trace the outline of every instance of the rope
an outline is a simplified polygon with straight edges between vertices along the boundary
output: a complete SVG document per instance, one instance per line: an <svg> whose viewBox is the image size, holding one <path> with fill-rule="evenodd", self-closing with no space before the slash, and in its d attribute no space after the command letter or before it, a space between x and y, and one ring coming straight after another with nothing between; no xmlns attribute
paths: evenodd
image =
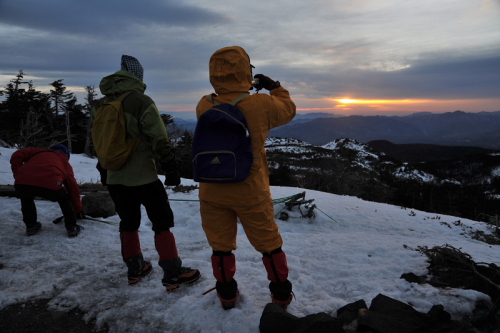
<svg viewBox="0 0 500 333"><path fill-rule="evenodd" d="M305 192L302 192L297 194L281 198L275 199L273 199L273 205L275 205L286 202L290 200L298 198L305 197ZM340 225L340 223L327 214L317 207L317 205L313 205L316 207L313 207L322 213L327 217L336 223ZM176 199L175 199L169 199L169 201L180 201L195 202L199 202L199 200ZM285 205L276 215L276 216L280 214L286 207Z"/></svg>
<svg viewBox="0 0 500 333"><path fill-rule="evenodd" d="M286 197L277 199L273 199L273 203L274 205L285 202L291 199L298 197L300 197L305 192ZM195 202L199 202L199 200L178 199L170 199L170 198L167 200L172 201L178 201Z"/></svg>
<svg viewBox="0 0 500 333"><path fill-rule="evenodd" d="M305 197L305 192L302 192L297 194L281 198L275 199L273 201L273 205L275 205L286 202L290 200L302 197ZM118 225L118 223L109 221L99 220L101 219L96 219L85 216L84 220L89 220L108 224L113 225ZM330 219L336 223L340 225L340 223L324 212L315 205L313 207L322 213ZM185 199L169 199L169 201L178 201L195 202L199 202L199 200ZM55 223L59 223L62 219L62 217L59 218L53 221ZM286 204L276 215L276 216L280 214L286 207ZM305 203L305 207L308 208L308 203Z"/></svg>
<svg viewBox="0 0 500 333"><path fill-rule="evenodd" d="M275 199L272 200L274 206L275 205L279 204L290 200L305 196L305 192L302 192L297 194L281 198ZM118 225L118 223L113 222L109 221L105 221L86 217L85 219L105 223L112 225ZM327 214L321 210L315 205L315 209L316 209L322 213L330 219L340 225L340 223ZM170 198L167 200L172 201L176 201L195 202L199 202L199 200L177 199L170 199ZM278 212L278 214L286 208L286 206ZM54 223L58 223L56 222L54 221Z"/></svg>
<svg viewBox="0 0 500 333"><path fill-rule="evenodd" d="M110 221L106 221L92 218L88 217L86 217L82 220L89 220L103 223L113 225L115 226L120 225L118 223Z"/></svg>
<svg viewBox="0 0 500 333"><path fill-rule="evenodd" d="M110 221L106 221L85 216L82 220L89 220L103 223L118 226L116 225L120 225L118 223ZM61 222L64 218L64 216L60 216L62 217L59 217L54 220L53 221L54 224L57 224Z"/></svg>
<svg viewBox="0 0 500 333"><path fill-rule="evenodd" d="M329 218L335 222L340 225L340 223L338 222L330 216L321 210L316 206L315 208Z"/></svg>

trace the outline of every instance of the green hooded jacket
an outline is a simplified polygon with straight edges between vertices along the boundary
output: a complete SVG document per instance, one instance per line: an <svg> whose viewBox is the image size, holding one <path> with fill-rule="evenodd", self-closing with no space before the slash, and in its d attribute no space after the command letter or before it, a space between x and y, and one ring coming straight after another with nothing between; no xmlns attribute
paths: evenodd
<svg viewBox="0 0 500 333"><path fill-rule="evenodd" d="M158 179L155 159L164 163L169 161L175 156L172 152L169 138L159 112L152 99L143 93L147 87L139 78L124 70L120 70L115 73L105 77L100 81L100 90L103 95L118 97L125 92L133 90L132 94L128 95L123 102L123 106L128 138L141 138L141 142L136 150L129 158L122 168L116 171L107 170L107 183L111 185L119 184L129 186L138 186L153 182ZM104 102L105 96L93 106L91 113L93 119L98 109Z"/></svg>

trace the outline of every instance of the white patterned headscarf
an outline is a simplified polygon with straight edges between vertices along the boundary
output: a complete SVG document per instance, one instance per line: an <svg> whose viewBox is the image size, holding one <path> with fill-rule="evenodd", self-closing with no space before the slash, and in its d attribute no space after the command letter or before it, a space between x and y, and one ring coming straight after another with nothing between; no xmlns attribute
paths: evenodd
<svg viewBox="0 0 500 333"><path fill-rule="evenodd" d="M134 57L126 55L122 55L121 62L121 69L129 72L137 77L142 81L143 79L143 68L139 61Z"/></svg>

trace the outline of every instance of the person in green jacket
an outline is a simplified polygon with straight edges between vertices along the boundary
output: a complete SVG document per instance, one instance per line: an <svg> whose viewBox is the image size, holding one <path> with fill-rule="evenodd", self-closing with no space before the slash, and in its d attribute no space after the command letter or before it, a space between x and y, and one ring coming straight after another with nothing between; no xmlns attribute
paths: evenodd
<svg viewBox="0 0 500 333"><path fill-rule="evenodd" d="M143 82L143 67L136 58L124 54L121 59L121 70L103 78L100 83L100 92L106 96L96 102L91 112L94 119L101 105L108 101L113 101L126 92L132 91L122 102L127 134L127 138L140 138L140 144L119 170L105 170L98 164L103 184L107 186L120 220L119 226L122 257L128 268L128 282L133 285L152 271L152 264L143 258L138 231L141 219L141 203L145 207L148 217L152 223L152 229L155 233L154 238L155 246L159 256L159 265L164 271L162 283L169 292L183 284L191 283L199 279L200 271L182 266L182 261L179 257L174 235L169 229L174 226L174 217L165 188L157 176L156 161L158 161L165 172L165 185L175 186L180 184L175 158L166 129L156 105L151 98L144 94L147 85Z"/></svg>

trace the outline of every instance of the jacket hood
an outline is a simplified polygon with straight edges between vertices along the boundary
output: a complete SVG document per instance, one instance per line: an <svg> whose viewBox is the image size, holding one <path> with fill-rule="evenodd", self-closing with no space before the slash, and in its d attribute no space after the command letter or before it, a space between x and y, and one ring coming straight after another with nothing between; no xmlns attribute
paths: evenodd
<svg viewBox="0 0 500 333"><path fill-rule="evenodd" d="M146 90L146 84L144 83L137 77L131 73L125 70L120 70L110 75L103 78L100 83L100 90L103 95L110 95L117 94L132 90L138 91L142 93Z"/></svg>
<svg viewBox="0 0 500 333"><path fill-rule="evenodd" d="M243 93L248 92L252 87L252 73L249 56L244 49L238 46L230 46L218 50L210 57L209 68L210 81L214 89L217 94L238 92Z"/></svg>

